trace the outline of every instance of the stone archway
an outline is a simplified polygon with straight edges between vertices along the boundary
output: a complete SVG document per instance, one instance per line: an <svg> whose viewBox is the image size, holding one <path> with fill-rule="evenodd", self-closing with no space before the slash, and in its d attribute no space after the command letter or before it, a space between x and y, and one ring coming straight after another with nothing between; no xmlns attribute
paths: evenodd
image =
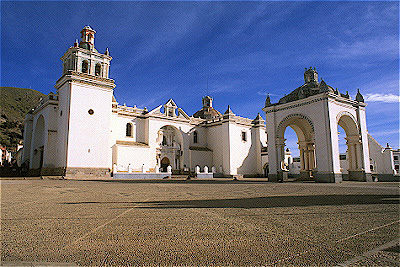
<svg viewBox="0 0 400 267"><path fill-rule="evenodd" d="M276 143L277 159L278 163L277 166L278 180L284 180L284 173L288 171L284 165L285 153L285 140L284 134L287 127L291 128L295 131L298 141L297 143L299 147L300 155L300 180L308 180L313 179L313 172L316 167L315 145L314 132L314 127L312 121L306 116L302 114L292 114L282 119L277 128L276 133Z"/></svg>
<svg viewBox="0 0 400 267"><path fill-rule="evenodd" d="M355 99L351 98L348 92L344 94L330 86L323 80L319 83L317 70L310 67L304 71L304 84L283 97L276 103L272 103L268 95L263 110L265 111L268 143L268 160L270 168L269 181L278 181L282 179L284 171L281 163L284 156L284 149L285 143L284 132L287 127L293 128L297 135L303 173L304 177L312 177L317 182L342 182L342 173L340 165L340 155L337 129L339 124L345 131L350 161L349 176L354 180L371 181L370 163L365 109L366 105L360 92L358 91Z"/></svg>
<svg viewBox="0 0 400 267"><path fill-rule="evenodd" d="M346 141L347 149L346 153L347 155L346 159L348 163L348 180L363 180L363 166L362 147L361 136L359 133L359 128L357 124L356 120L352 114L347 112L342 112L337 115L337 125L343 128L345 132L346 136Z"/></svg>

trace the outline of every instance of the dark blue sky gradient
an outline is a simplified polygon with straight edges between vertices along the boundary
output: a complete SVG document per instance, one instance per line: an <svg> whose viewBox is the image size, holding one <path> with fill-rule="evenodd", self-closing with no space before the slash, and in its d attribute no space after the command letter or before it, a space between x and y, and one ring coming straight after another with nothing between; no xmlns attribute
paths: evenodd
<svg viewBox="0 0 400 267"><path fill-rule="evenodd" d="M235 113L245 117L254 118L264 105L266 93L270 93L273 102L303 84L304 67L314 66L327 83L343 92L347 90L353 97L359 87L366 99L369 132L384 146L387 141L395 148L399 148L399 2L130 2L13 2L1 1L1 85L36 89L44 93L54 91L55 81L60 77L62 68L60 57L80 36L80 30L87 24L97 31L95 45L99 52L104 52L108 46L112 58L110 76L116 83L115 95L120 104L135 105L152 109L171 98L190 115L201 108L201 97L207 94L214 96L214 107L223 113L229 104ZM289 147L295 146L295 138L288 138Z"/></svg>

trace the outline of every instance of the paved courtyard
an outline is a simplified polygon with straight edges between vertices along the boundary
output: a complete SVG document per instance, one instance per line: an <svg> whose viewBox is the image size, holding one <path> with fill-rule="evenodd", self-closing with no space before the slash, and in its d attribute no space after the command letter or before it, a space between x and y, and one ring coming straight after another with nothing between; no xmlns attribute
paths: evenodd
<svg viewBox="0 0 400 267"><path fill-rule="evenodd" d="M357 266L374 265L399 266L399 183L366 183L346 182L338 184L296 183L269 183L262 180L244 181L166 181L110 181L44 180L1 180L1 253L2 265L28 266L52 265L57 266L76 265L107 266L122 265L200 265L204 266L215 265L223 266L298 265Z"/></svg>

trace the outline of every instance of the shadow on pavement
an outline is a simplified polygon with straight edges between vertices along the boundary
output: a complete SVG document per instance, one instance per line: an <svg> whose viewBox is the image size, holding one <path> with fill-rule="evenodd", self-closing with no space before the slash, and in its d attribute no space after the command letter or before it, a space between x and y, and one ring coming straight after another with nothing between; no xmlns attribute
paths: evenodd
<svg viewBox="0 0 400 267"><path fill-rule="evenodd" d="M92 181L97 183L101 182L110 183L137 183L142 184L140 183L153 184L159 183L176 184L192 183L201 184L222 184L226 183L233 184L243 184L247 183L258 184L263 184L267 183L274 184L265 179L260 179L262 178L252 180L251 178L247 178L250 180L236 180L229 178L221 178L217 180L211 180L189 179L190 180L182 179L174 179L152 180L150 179L146 180L142 179L134 180L79 180L82 181L88 182Z"/></svg>
<svg viewBox="0 0 400 267"><path fill-rule="evenodd" d="M134 204L136 208L152 208L156 209L181 208L263 208L286 207L324 206L353 205L388 204L394 204L399 205L400 201L399 195L309 195L307 196L281 196L261 197L251 198L229 199L190 200L168 201L136 202L79 202L59 203L62 204L76 205L81 204Z"/></svg>

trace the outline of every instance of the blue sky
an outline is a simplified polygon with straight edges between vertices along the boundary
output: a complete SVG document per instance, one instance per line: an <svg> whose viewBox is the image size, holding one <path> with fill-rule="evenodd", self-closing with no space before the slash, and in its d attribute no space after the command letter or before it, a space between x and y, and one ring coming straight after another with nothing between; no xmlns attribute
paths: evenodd
<svg viewBox="0 0 400 267"><path fill-rule="evenodd" d="M112 58L110 76L116 83L115 95L119 103L152 109L171 98L190 115L201 108L201 97L208 94L214 97L214 107L223 113L229 104L234 112L241 116L254 118L264 105L266 94L270 92L272 103L303 84L304 67L314 66L327 83L343 92L347 91L354 96L359 87L368 104L367 108L368 130L383 146L388 141L393 148L399 148L399 2L289 2L285 1L259 2L83 2L13 2L1 1L1 85L36 89L44 93L54 91L55 81L60 77L62 68L60 57L80 36L80 30L87 24L97 31L95 43L96 49L103 53L108 46ZM294 132L287 130L289 148L295 146Z"/></svg>

